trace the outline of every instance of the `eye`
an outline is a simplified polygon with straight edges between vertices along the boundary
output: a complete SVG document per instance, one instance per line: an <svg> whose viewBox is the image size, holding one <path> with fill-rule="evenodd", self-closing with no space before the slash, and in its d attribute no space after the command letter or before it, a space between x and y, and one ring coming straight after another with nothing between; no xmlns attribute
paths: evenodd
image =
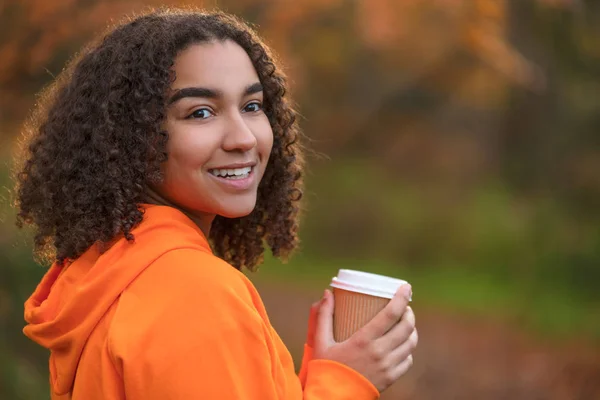
<svg viewBox="0 0 600 400"><path fill-rule="evenodd" d="M243 110L245 112L257 112L262 110L262 105L260 102L256 101L246 105Z"/></svg>
<svg viewBox="0 0 600 400"><path fill-rule="evenodd" d="M187 118L190 119L206 119L215 114L208 108L201 108L192 112Z"/></svg>

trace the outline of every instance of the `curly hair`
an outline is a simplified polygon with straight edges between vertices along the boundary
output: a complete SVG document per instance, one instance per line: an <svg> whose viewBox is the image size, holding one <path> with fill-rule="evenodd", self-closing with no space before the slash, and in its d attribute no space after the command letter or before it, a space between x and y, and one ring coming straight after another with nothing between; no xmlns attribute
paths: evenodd
<svg viewBox="0 0 600 400"><path fill-rule="evenodd" d="M262 261L265 241L275 257L286 259L296 247L302 183L303 156L295 110L286 96L286 80L270 50L250 27L238 18L221 12L204 12L200 10L162 8L129 18L108 31L81 51L51 85L41 95L25 126L25 140L19 166L15 169L17 226L31 225L35 228L34 252L38 258L62 265L77 258L96 242L105 247L118 237L134 240L132 230L142 221L144 196L149 185L162 179L160 165L167 159L166 146L169 134L161 128L166 115L167 92L175 78L172 68L177 55L192 44L230 40L242 47L249 56L264 88L264 109L273 131L273 147L264 176L259 186L256 207L247 217L229 219L218 215L213 222L209 239L215 253L237 268L255 269Z"/></svg>

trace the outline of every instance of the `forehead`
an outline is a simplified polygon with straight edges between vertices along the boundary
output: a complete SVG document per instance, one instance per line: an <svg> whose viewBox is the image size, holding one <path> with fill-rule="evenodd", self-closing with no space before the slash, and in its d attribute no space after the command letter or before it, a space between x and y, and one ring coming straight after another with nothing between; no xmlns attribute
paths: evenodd
<svg viewBox="0 0 600 400"><path fill-rule="evenodd" d="M178 89L197 86L216 88L224 91L236 89L258 81L258 75L249 57L243 48L233 41L225 40L191 45L180 53L175 60L173 67L176 79L172 85L172 89Z"/></svg>

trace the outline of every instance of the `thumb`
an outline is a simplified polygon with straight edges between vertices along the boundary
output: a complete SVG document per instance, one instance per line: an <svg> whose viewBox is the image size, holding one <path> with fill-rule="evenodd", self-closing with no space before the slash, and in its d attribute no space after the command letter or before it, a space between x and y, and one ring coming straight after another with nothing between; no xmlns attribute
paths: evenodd
<svg viewBox="0 0 600 400"><path fill-rule="evenodd" d="M317 323L315 335L315 342L322 346L324 345L327 347L334 343L333 328L334 299L332 293L327 289L324 294L324 298L318 310Z"/></svg>

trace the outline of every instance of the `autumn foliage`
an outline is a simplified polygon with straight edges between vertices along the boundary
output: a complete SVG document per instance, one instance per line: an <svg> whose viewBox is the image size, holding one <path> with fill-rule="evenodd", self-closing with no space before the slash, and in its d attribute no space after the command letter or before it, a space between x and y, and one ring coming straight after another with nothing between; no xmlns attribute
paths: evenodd
<svg viewBox="0 0 600 400"><path fill-rule="evenodd" d="M150 7L187 5L220 8L249 20L283 61L310 149L305 197L308 207L301 234L305 266L290 269L322 277L321 267L340 257L380 260L420 279L419 298L431 297L434 309L424 315L423 360L396 398L509 398L596 399L600 359L580 337L600 337L598 282L600 278L600 96L600 2L593 0L205 0L4 0L0 2L0 148L9 149L19 135L21 125L36 101L36 94L56 76L77 50L109 25ZM37 281L40 271L15 246L7 204L0 217L10 223L0 229L0 325L8 320L9 333L0 337L0 365L19 365L0 375L0 398L4 381L11 384L10 399L19 390L43 390L47 378L33 368L48 361L21 340L22 303ZM562 330L571 335L571 348L521 340L520 329L525 322L537 321L541 331ZM496 318L495 307L503 308L511 324L503 326L499 317L488 326L476 319L447 317L440 308L449 302ZM6 170L0 170L1 184L9 188ZM271 302L276 310L281 300L273 289ZM297 333L302 327L299 322L288 329Z"/></svg>

